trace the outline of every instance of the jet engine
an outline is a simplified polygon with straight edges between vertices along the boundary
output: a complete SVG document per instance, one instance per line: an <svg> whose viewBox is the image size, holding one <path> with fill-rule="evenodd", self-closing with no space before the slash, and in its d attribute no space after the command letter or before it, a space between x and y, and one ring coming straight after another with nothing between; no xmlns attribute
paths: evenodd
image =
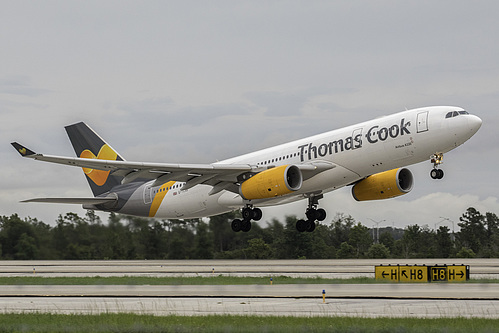
<svg viewBox="0 0 499 333"><path fill-rule="evenodd" d="M409 169L404 168L400 168L372 175L360 181L353 186L352 190L352 194L355 200L359 201L376 200L391 198L406 194L412 190L413 186L413 176Z"/></svg>
<svg viewBox="0 0 499 333"><path fill-rule="evenodd" d="M247 200L262 199L271 198L284 195L300 189L303 181L302 173L298 167L293 165L285 165L265 170L256 174L242 183L239 190L242 197Z"/></svg>

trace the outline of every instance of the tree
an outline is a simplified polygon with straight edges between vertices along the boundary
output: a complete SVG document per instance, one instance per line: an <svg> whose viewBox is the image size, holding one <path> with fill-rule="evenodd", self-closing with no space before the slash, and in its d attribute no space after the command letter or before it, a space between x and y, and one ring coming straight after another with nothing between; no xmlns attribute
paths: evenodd
<svg viewBox="0 0 499 333"><path fill-rule="evenodd" d="M236 218L236 212L230 212L223 214L219 215L210 217L209 224L209 228L213 235L213 248L215 252L222 252L230 250L229 244L231 243L232 239L235 235L231 228L231 224L232 220Z"/></svg>
<svg viewBox="0 0 499 333"><path fill-rule="evenodd" d="M448 227L444 226L440 226L438 230L437 231L435 238L435 243L436 251L435 253L437 258L449 258L453 248L453 243L451 239L450 230Z"/></svg>
<svg viewBox="0 0 499 333"><path fill-rule="evenodd" d="M354 247L346 242L343 242L340 246L339 250L337 251L337 255L338 259L348 259L353 258L355 257L355 253L356 251Z"/></svg>
<svg viewBox="0 0 499 333"><path fill-rule="evenodd" d="M418 256L420 243L421 229L418 225L410 225L405 229L404 234L401 240L400 244L402 247L402 253L405 258L413 258Z"/></svg>
<svg viewBox="0 0 499 333"><path fill-rule="evenodd" d="M369 227L363 226L360 222L352 228L350 232L349 237L348 243L355 248L355 254L356 258L360 258L365 256L365 255L372 243L372 238L369 232Z"/></svg>
<svg viewBox="0 0 499 333"><path fill-rule="evenodd" d="M456 254L457 258L475 258L476 256L473 250L468 248L462 247L460 251Z"/></svg>
<svg viewBox="0 0 499 333"><path fill-rule="evenodd" d="M383 244L379 243L381 244L372 244L369 249L367 255L369 258L374 259L382 259L387 258L390 256L390 252L388 248Z"/></svg>
<svg viewBox="0 0 499 333"><path fill-rule="evenodd" d="M194 244L195 235L190 231L186 224L178 224L172 228L172 229L168 234L168 239L164 240L166 244L167 250L165 254L166 258L171 259L187 259L191 258L191 254L193 250Z"/></svg>
<svg viewBox="0 0 499 333"><path fill-rule="evenodd" d="M272 250L270 246L264 242L264 240L260 238L256 238L248 240L248 247L244 250L247 258L250 259L270 259L272 256Z"/></svg>
<svg viewBox="0 0 499 333"><path fill-rule="evenodd" d="M351 216L345 216L344 214L338 213L333 219L330 226L330 241L328 245L332 245L336 248L340 248L341 244L349 240L349 235L351 230L354 225L355 221Z"/></svg>
<svg viewBox="0 0 499 333"><path fill-rule="evenodd" d="M20 237L15 247L16 252L14 258L20 260L30 260L37 259L38 250L35 239L24 232Z"/></svg>
<svg viewBox="0 0 499 333"><path fill-rule="evenodd" d="M457 235L459 240L463 247L469 248L475 253L479 253L483 246L487 241L487 232L484 221L484 216L478 211L474 208L470 207L462 216L458 225L461 229Z"/></svg>
<svg viewBox="0 0 499 333"><path fill-rule="evenodd" d="M197 259L213 259L213 244L212 233L210 233L209 229L207 224L200 220L199 221L196 226L196 229L194 241L195 244L193 257Z"/></svg>
<svg viewBox="0 0 499 333"><path fill-rule="evenodd" d="M29 219L22 220L17 214L14 214L9 217L5 216L0 218L0 243L2 246L2 253L4 258L8 259L12 259L16 258L16 255L20 248L16 247L20 241L25 242L29 238L36 247L36 235L31 224ZM22 244L23 249L26 244Z"/></svg>
<svg viewBox="0 0 499 333"><path fill-rule="evenodd" d="M391 232L385 231L380 236L379 243L385 245L385 246L391 253L393 250L395 241L393 236Z"/></svg>
<svg viewBox="0 0 499 333"><path fill-rule="evenodd" d="M493 213L487 212L485 216L486 237L487 237L485 249L483 256L488 257L495 257L499 256L499 219L497 215Z"/></svg>

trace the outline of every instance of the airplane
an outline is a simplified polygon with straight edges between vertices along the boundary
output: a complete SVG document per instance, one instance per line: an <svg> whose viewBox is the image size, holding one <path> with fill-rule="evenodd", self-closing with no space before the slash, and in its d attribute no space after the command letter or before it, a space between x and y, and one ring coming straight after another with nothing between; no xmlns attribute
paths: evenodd
<svg viewBox="0 0 499 333"><path fill-rule="evenodd" d="M327 212L318 206L325 193L351 185L353 198L358 201L388 199L409 193L413 189L414 178L407 166L429 160L433 165L429 175L434 179L441 179L445 172L440 168L444 154L463 144L479 130L483 120L459 107L449 106L433 106L409 110L261 150L210 164L190 164L131 162L125 159L85 123L81 122L65 127L77 157L67 157L39 154L16 142L11 143L23 157L82 168L94 196L86 198L38 198L21 201L47 203L80 204L86 209L157 218L180 219L207 217L241 209L242 219L233 219L231 230L247 232L251 229L251 220L257 221L262 218L262 207L284 204L308 198L308 206L305 213L306 219L299 219L296 223L296 229L300 232L313 232L317 222L325 220Z"/></svg>

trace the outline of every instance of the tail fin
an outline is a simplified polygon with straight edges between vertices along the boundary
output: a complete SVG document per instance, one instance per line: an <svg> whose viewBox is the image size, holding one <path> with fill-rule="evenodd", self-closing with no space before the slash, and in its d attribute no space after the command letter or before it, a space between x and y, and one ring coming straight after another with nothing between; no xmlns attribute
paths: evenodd
<svg viewBox="0 0 499 333"><path fill-rule="evenodd" d="M82 122L67 126L65 128L77 156L83 158L94 158L106 160L111 160L124 161L124 159L110 146L94 131L85 123ZM117 185L121 184L122 177L117 176L110 174L110 171L99 170L86 168L82 168L88 181L94 195L97 196L107 192Z"/></svg>

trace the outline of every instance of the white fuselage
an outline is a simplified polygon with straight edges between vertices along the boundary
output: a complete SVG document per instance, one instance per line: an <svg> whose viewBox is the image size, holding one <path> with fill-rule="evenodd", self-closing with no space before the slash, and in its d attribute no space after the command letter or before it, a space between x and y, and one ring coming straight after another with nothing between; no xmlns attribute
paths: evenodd
<svg viewBox="0 0 499 333"><path fill-rule="evenodd" d="M426 107L402 112L295 141L225 160L214 164L246 164L255 166L262 170L281 165L330 165L331 167L310 177L304 171L304 180L300 190L277 198L246 201L238 194L225 190L209 195L213 188L209 185L197 185L186 190L182 190L183 183L178 183L176 188L169 191L163 198L159 207L153 216L160 218L191 218L215 215L243 207L247 204L258 206L265 206L291 202L331 191L353 183L373 174L429 160L431 155L437 153L446 153L462 144L474 135L481 125L481 121L478 117L465 113L463 109L456 107ZM153 181L140 186L119 212L133 214L139 204L151 199L145 199ZM461 112L460 116L446 117L450 112Z"/></svg>

